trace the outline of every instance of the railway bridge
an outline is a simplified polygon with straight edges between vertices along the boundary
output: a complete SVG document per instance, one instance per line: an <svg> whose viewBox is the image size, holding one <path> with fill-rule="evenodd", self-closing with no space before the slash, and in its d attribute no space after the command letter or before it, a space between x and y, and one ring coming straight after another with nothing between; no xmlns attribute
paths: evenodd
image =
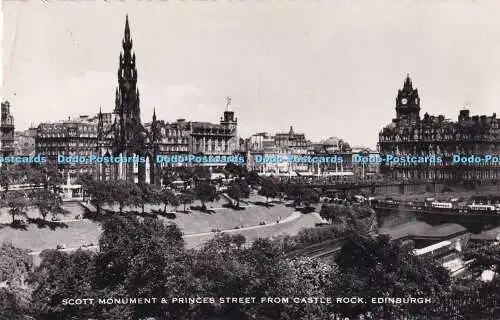
<svg viewBox="0 0 500 320"><path fill-rule="evenodd" d="M495 226L500 225L500 212L494 211L470 211L466 212L458 210L450 210L428 207L412 208L394 205L396 206L375 205L373 208L377 216L377 222L379 226L385 225L388 220L410 221L414 220L423 221L434 225L444 223L456 223L464 226L472 230L480 231L489 226Z"/></svg>
<svg viewBox="0 0 500 320"><path fill-rule="evenodd" d="M448 182L437 180L434 181L424 180L399 181L395 180L378 180L330 181L326 180L320 177L302 177L292 180L298 182L302 181L305 186L326 191L332 189L347 193L360 193L360 192L372 194L381 193L404 194L412 194L425 192L436 193L442 193L450 184L449 180ZM480 185L490 186L495 185L499 182L495 180L487 181L485 180L477 181L472 181L462 182L458 181L452 186L460 186L466 189L474 189Z"/></svg>
<svg viewBox="0 0 500 320"><path fill-rule="evenodd" d="M447 186L443 183L423 182L414 182L406 181L402 182L394 181L389 182L379 181L349 181L329 182L323 183L313 181L305 185L308 187L322 190L324 192L328 190L337 190L346 193L360 193L362 192L371 194L382 193L390 193L409 194L423 192L441 192Z"/></svg>

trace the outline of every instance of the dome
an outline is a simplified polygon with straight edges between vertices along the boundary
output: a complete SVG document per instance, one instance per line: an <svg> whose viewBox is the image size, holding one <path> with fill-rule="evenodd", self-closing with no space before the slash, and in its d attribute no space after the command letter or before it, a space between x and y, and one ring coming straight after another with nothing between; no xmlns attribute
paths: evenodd
<svg viewBox="0 0 500 320"><path fill-rule="evenodd" d="M334 146L338 145L341 140L340 138L336 137L331 137L329 138L324 140L320 142L321 145Z"/></svg>

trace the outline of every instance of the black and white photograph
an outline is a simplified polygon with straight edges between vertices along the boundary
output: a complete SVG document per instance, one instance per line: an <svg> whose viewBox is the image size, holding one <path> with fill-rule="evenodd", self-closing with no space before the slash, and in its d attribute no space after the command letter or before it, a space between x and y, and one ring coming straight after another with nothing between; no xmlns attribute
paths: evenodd
<svg viewBox="0 0 500 320"><path fill-rule="evenodd" d="M500 320L500 2L495 0L398 1L394 0L213 0L74 0L3 1L1 5L0 96L0 320Z"/></svg>

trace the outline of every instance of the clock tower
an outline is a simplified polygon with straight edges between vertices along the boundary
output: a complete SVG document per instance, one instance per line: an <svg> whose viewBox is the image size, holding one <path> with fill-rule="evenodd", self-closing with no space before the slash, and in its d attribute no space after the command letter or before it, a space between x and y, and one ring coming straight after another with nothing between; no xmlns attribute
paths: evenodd
<svg viewBox="0 0 500 320"><path fill-rule="evenodd" d="M398 94L396 98L396 118L401 120L405 119L413 123L420 120L420 99L418 94L418 90L413 88L412 82L408 74L407 76L402 89L398 90Z"/></svg>

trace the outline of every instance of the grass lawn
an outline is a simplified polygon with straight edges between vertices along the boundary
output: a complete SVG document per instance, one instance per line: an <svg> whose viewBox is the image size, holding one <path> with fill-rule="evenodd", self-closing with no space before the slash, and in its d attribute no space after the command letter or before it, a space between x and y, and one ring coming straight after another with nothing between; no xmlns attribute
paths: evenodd
<svg viewBox="0 0 500 320"><path fill-rule="evenodd" d="M63 204L63 208L68 211L65 215L61 215L58 217L62 220L74 219L78 215L83 215L84 211L83 207L78 203L74 203L68 202ZM8 208L0 208L0 224L8 223L12 223L12 217L8 212ZM42 218L40 214L38 209L34 207L28 207L27 212L28 218L36 219L37 218ZM53 217L49 214L46 219L49 220Z"/></svg>
<svg viewBox="0 0 500 320"><path fill-rule="evenodd" d="M40 251L46 249L54 249L59 245L64 245L69 248L72 247L78 247L92 243L97 244L101 229L97 223L87 220L71 222L65 222L66 227L59 227L54 230L47 228L39 228L35 225L29 224L26 230L13 229L7 226L0 226L0 243L5 242L11 242L14 246L25 249L30 249L33 251Z"/></svg>
<svg viewBox="0 0 500 320"><path fill-rule="evenodd" d="M7 208L1 208L0 211L0 224L10 223L12 222L12 218L10 214L9 213ZM28 217L33 219L37 218L41 218L41 216L39 213L38 209L34 208L35 207L32 207L28 208L27 213ZM51 216L49 215L46 219L50 220Z"/></svg>
<svg viewBox="0 0 500 320"><path fill-rule="evenodd" d="M46 249L54 249L59 245L64 245L68 248L78 247L92 243L97 244L101 230L99 224L88 220L60 222L65 225L54 230L47 228L39 228L35 225L29 224L26 230L14 229L8 226L0 226L0 242L9 241L17 247L39 251ZM233 229L237 226L242 227L258 226L260 222L272 223L279 219L284 219L294 212L293 208L286 207L282 205L278 205L268 208L261 206L248 207L244 210L220 209L210 214L193 210L190 214L176 213L176 219L171 220L159 216L160 220L170 223L176 223L185 234L189 234L209 232L213 229L226 230ZM273 230L279 230L293 226L286 224L264 228L261 236L274 235ZM78 207L71 206L72 213L67 216L72 219ZM256 234L256 230L248 230L249 234ZM37 211L33 210L34 217L38 217ZM314 221L306 226L314 226ZM212 207L216 208L216 204L211 203Z"/></svg>
<svg viewBox="0 0 500 320"><path fill-rule="evenodd" d="M189 214L181 213L176 213L176 219L167 219L159 216L160 219L176 223L182 231L186 234L209 232L213 229L225 230L232 229L236 227L247 227L259 225L260 222L271 223L279 219L283 219L291 215L295 211L291 208L280 205L268 208L260 206L247 207L245 210L235 210L229 209L215 210L215 213L206 213L192 210Z"/></svg>
<svg viewBox="0 0 500 320"><path fill-rule="evenodd" d="M232 235L241 234L246 237L247 243L251 243L256 239L288 234L292 236L298 234L299 231L305 228L310 228L315 227L315 223L322 222L316 215L307 214L299 217L298 219L266 227L239 231L231 232ZM200 246L200 245L213 237L213 235L206 235L202 236L194 236L185 238L187 248L192 248Z"/></svg>

